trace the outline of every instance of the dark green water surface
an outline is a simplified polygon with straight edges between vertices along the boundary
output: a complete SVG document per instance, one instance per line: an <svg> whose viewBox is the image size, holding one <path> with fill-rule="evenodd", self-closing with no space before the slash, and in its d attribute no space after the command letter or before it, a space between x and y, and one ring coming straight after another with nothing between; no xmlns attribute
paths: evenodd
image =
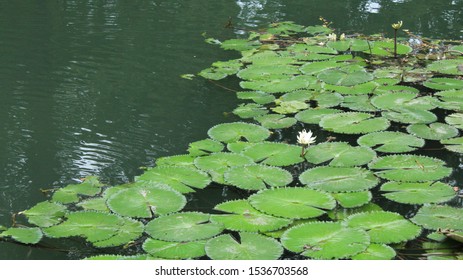
<svg viewBox="0 0 463 280"><path fill-rule="evenodd" d="M246 30L252 30L274 21L291 20L304 25L319 24L319 15L334 22L333 26L349 33L357 32L368 33L391 32L390 24L403 19L405 28L419 35L438 38L463 39L463 1L429 0L364 1L360 0L219 0L93 1L37 0L11 1L1 0L0 5L0 225L11 226L11 214L28 208L45 199L40 190L63 186L89 175L98 175L104 183L117 184L130 181L141 172L140 166L151 166L158 157L185 153L189 142L207 138L207 129L216 124L237 119L227 114L239 103L234 93L200 78L191 81L180 78L181 74L198 72L215 61L230 59L238 55L204 43L203 34L223 40L242 36ZM64 252L0 242L0 259L70 259L81 257L72 250ZM216 204L216 197L223 193L204 193L204 203ZM449 161L461 171L462 159L454 155ZM225 82L226 87L238 89L237 81L230 79ZM230 16L234 29L224 28ZM449 180L463 180L456 175Z"/></svg>

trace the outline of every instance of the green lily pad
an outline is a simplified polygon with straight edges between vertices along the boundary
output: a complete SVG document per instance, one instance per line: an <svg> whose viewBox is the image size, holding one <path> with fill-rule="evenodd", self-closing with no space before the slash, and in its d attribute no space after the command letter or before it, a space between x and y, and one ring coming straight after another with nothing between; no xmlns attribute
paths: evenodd
<svg viewBox="0 0 463 280"><path fill-rule="evenodd" d="M21 243L28 244L37 244L42 239L43 235L43 234L40 228L10 228L0 233L0 237L10 237L15 240Z"/></svg>
<svg viewBox="0 0 463 280"><path fill-rule="evenodd" d="M436 230L440 229L459 230L463 230L463 208L456 208L444 205L424 205L411 220L415 223L422 226L427 229L431 229Z"/></svg>
<svg viewBox="0 0 463 280"><path fill-rule="evenodd" d="M376 132L364 135L357 139L357 143L362 146L366 146L374 149L379 152L390 153L401 153L410 152L415 150L424 146L425 142L423 139L407 134L400 132L386 131L381 132Z"/></svg>
<svg viewBox="0 0 463 280"><path fill-rule="evenodd" d="M197 212L181 212L162 216L153 220L146 225L145 230L149 235L155 239L170 242L187 242L208 239L221 233L223 229L223 225L212 222L210 214L208 214Z"/></svg>
<svg viewBox="0 0 463 280"><path fill-rule="evenodd" d="M364 134L377 131L381 131L386 129L390 126L390 122L387 119L380 117L377 118L370 114L366 113L352 112L342 113L328 115L323 117L320 122L320 126L326 130L331 131L338 133L349 134Z"/></svg>
<svg viewBox="0 0 463 280"><path fill-rule="evenodd" d="M95 198L91 198L81 201L75 205L83 208L83 210L91 211L110 212L109 208L107 206L106 202L106 198L101 197L97 197Z"/></svg>
<svg viewBox="0 0 463 280"><path fill-rule="evenodd" d="M376 107L382 110L392 110L399 111L403 109L412 108L416 110L430 110L436 108L436 100L429 96L421 97L417 97L417 94L409 92L403 92L399 93L387 93L375 96L371 99L371 103Z"/></svg>
<svg viewBox="0 0 463 280"><path fill-rule="evenodd" d="M263 143L258 143L245 149L242 154L252 158L256 163L260 163L275 166L287 166L299 163L305 160L300 156L302 150L299 146L281 143L267 142Z"/></svg>
<svg viewBox="0 0 463 280"><path fill-rule="evenodd" d="M225 146L221 143L210 139L203 139L205 140L196 141L189 144L189 146L188 151L191 156L199 156L204 155L215 152L221 152Z"/></svg>
<svg viewBox="0 0 463 280"><path fill-rule="evenodd" d="M286 231L281 238L281 242L284 247L290 251L300 254L304 256L316 259L338 259L347 258L364 251L370 244L368 235L363 229L344 227L341 223L327 222L313 222L299 225L291 228Z"/></svg>
<svg viewBox="0 0 463 280"><path fill-rule="evenodd" d="M350 66L348 67L343 67L335 69L329 69L322 72L317 75L317 78L324 82L328 84L342 86L353 86L359 84L365 83L372 80L374 78L371 74L360 68Z"/></svg>
<svg viewBox="0 0 463 280"><path fill-rule="evenodd" d="M168 186L181 193L187 193L194 192L194 188L202 189L209 185L211 180L207 173L194 168L187 167L181 166L160 166L149 169L144 173L138 177L137 176L135 181L143 183L154 183L163 184Z"/></svg>
<svg viewBox="0 0 463 280"><path fill-rule="evenodd" d="M337 68L344 65L336 61L328 60L330 61L320 61L310 62L306 63L300 67L300 71L305 74L310 75L315 75L326 70L330 69Z"/></svg>
<svg viewBox="0 0 463 280"><path fill-rule="evenodd" d="M352 86L342 86L326 84L324 85L324 89L327 90L333 91L344 95L363 95L373 93L373 92L378 86L378 84L373 81L372 81Z"/></svg>
<svg viewBox="0 0 463 280"><path fill-rule="evenodd" d="M452 126L457 128L463 130L463 113L454 113L452 114L451 114L446 117L445 118L445 122Z"/></svg>
<svg viewBox="0 0 463 280"><path fill-rule="evenodd" d="M447 124L441 123L435 122L437 123L432 123L428 125L424 124L412 124L407 127L407 132L418 137L431 140L441 140L450 138L454 137L458 135L458 130L454 127Z"/></svg>
<svg viewBox="0 0 463 280"><path fill-rule="evenodd" d="M190 154L186 154L182 155L178 155L162 157L156 159L156 165L159 166L190 166L190 167L194 165L194 161L195 157Z"/></svg>
<svg viewBox="0 0 463 280"><path fill-rule="evenodd" d="M294 118L290 117L285 117L285 115L277 114L267 114L269 115L260 116L255 118L262 126L268 129L278 129L287 128L292 126L298 121Z"/></svg>
<svg viewBox="0 0 463 280"><path fill-rule="evenodd" d="M385 244L370 244L370 246L363 252L356 255L351 258L354 260L389 260L393 259L396 255L396 253L394 249L389 246Z"/></svg>
<svg viewBox="0 0 463 280"><path fill-rule="evenodd" d="M315 77L311 76L299 75L301 76L292 76L285 78L283 78L268 80L244 81L240 82L240 86L245 89L248 89L258 91L262 91L268 93L281 93L288 92L309 87L309 86L317 81Z"/></svg>
<svg viewBox="0 0 463 280"><path fill-rule="evenodd" d="M372 45L373 45L371 49L371 54L381 56L393 56L394 54L394 42L379 41L375 41ZM397 54L400 55L407 54L411 52L412 48L406 45L398 43L397 46ZM370 49L368 49L363 52L367 53L370 53Z"/></svg>
<svg viewBox="0 0 463 280"><path fill-rule="evenodd" d="M232 153L223 153L214 153L207 156L200 157L196 158L195 163L196 167L204 171L208 172L211 176L213 181L223 184L225 183L224 178L224 173L228 171L231 167L253 164L254 162L251 158L243 155Z"/></svg>
<svg viewBox="0 0 463 280"><path fill-rule="evenodd" d="M461 111L463 111L463 90L448 90L444 91L441 91L434 94L439 97L439 101L437 103L440 108L448 110Z"/></svg>
<svg viewBox="0 0 463 280"><path fill-rule="evenodd" d="M417 89L413 87L400 85L387 85L385 86L381 85L377 85L373 93L376 95L388 94L393 93L417 93L417 95L420 91Z"/></svg>
<svg viewBox="0 0 463 280"><path fill-rule="evenodd" d="M383 209L379 206L378 205L371 202L358 207L350 208L336 208L332 210L328 211L328 217L333 220L337 221L341 221L350 216L357 213L362 213L376 211L382 211ZM342 194L344 193L339 193Z"/></svg>
<svg viewBox="0 0 463 280"><path fill-rule="evenodd" d="M416 238L421 232L421 227L417 226L406 219L399 214L391 212L377 211L378 212L360 213L349 216L345 221L347 226L358 229L359 228L365 230L369 234L371 243L382 243L386 244L404 242Z"/></svg>
<svg viewBox="0 0 463 280"><path fill-rule="evenodd" d="M448 201L455 197L455 192L452 187L441 182L406 183L402 182L391 182L384 183L381 187L381 191L384 192L383 196L390 200L395 201L400 203L411 204L440 203Z"/></svg>
<svg viewBox="0 0 463 280"><path fill-rule="evenodd" d="M409 124L431 123L437 121L437 116L433 113L429 111L425 110L410 108L409 106L404 108L400 108L396 111L383 111L382 116L392 121Z"/></svg>
<svg viewBox="0 0 463 280"><path fill-rule="evenodd" d="M226 49L224 50L229 50L244 51L253 49L258 47L261 44L257 41L251 41L244 39L230 39L221 43L221 48Z"/></svg>
<svg viewBox="0 0 463 280"><path fill-rule="evenodd" d="M157 184L140 184L130 188L122 190L108 197L107 204L111 211L122 216L137 218L153 218L154 216L163 215L174 212L180 211L186 204L186 197L168 186Z"/></svg>
<svg viewBox="0 0 463 280"><path fill-rule="evenodd" d="M56 224L62 221L62 219L67 211L66 206L52 202L44 201L37 204L31 208L27 210L23 211L17 214L24 214L28 219L29 223L45 228Z"/></svg>
<svg viewBox="0 0 463 280"><path fill-rule="evenodd" d="M362 191L360 192L335 193L333 194L332 195L340 205L344 208L352 208L359 207L366 204L370 202L372 198L372 195L370 191Z"/></svg>
<svg viewBox="0 0 463 280"><path fill-rule="evenodd" d="M221 124L214 126L208 131L208 135L215 140L227 143L236 142L245 139L249 142L258 142L262 141L266 139L270 136L270 131L263 127L253 124L241 122L236 122L234 123L227 123Z"/></svg>
<svg viewBox="0 0 463 280"><path fill-rule="evenodd" d="M378 170L374 173L380 177L385 179L403 182L421 182L425 181L438 180L450 175L452 169L444 166L445 163L441 160L434 158L424 156L412 155L390 155L392 156L379 157L368 164L370 170Z"/></svg>
<svg viewBox="0 0 463 280"><path fill-rule="evenodd" d="M253 165L236 166L232 168L225 172L224 178L226 183L237 187L241 189L250 190L260 190L265 189L268 187L278 187L285 186L292 182L293 178L291 174L287 171L281 168L270 166L253 164Z"/></svg>
<svg viewBox="0 0 463 280"><path fill-rule="evenodd" d="M318 108L326 108L338 106L344 99L344 97L338 93L316 93L318 94L314 94L310 101L315 102L315 103Z"/></svg>
<svg viewBox="0 0 463 280"><path fill-rule="evenodd" d="M292 220L268 215L257 210L250 205L248 200L235 200L229 201L217 205L214 209L230 214L215 214L211 216L211 220L217 223L223 224L226 229L235 231L258 232L264 232L277 230L287 226L292 222Z"/></svg>
<svg viewBox="0 0 463 280"><path fill-rule="evenodd" d="M237 240L229 234L224 234L211 239L207 242L206 247L207 256L214 260L276 260L283 254L283 248L279 242L272 238L263 236L255 233L241 232L239 235L239 240Z"/></svg>
<svg viewBox="0 0 463 280"><path fill-rule="evenodd" d="M229 75L223 72L219 69L214 67L211 67L209 68L204 69L198 73L198 75L206 79L213 80L220 80L228 76Z"/></svg>
<svg viewBox="0 0 463 280"><path fill-rule="evenodd" d="M101 188L102 184L98 180L98 178L94 176L86 177L82 183L78 184L71 184L59 189L55 191L52 197L52 201L55 202L66 204L78 202L80 200L80 196L93 196L101 192Z"/></svg>
<svg viewBox="0 0 463 280"><path fill-rule="evenodd" d="M355 111L368 112L374 112L379 110L379 109L372 105L371 100L368 95L354 95L350 96L345 96L342 104L340 105L343 107L348 108Z"/></svg>
<svg viewBox="0 0 463 280"><path fill-rule="evenodd" d="M315 164L320 164L329 161L329 166L342 167L347 167L358 166L366 164L372 160L377 154L371 149L366 147L354 147L344 142L325 142L314 146L310 146L306 151L305 156L308 162Z"/></svg>
<svg viewBox="0 0 463 280"><path fill-rule="evenodd" d="M463 59L445 59L447 60L443 60L435 61L427 66L427 69L434 72L451 75L463 75Z"/></svg>
<svg viewBox="0 0 463 280"><path fill-rule="evenodd" d="M275 100L275 96L271 94L266 93L257 91L243 91L241 92L237 92L237 98L242 99L251 100L258 104L267 104L272 102Z"/></svg>
<svg viewBox="0 0 463 280"><path fill-rule="evenodd" d="M256 143L252 143L248 142L238 141L239 142L229 143L227 145L227 150L233 153L240 153L244 151L246 149L252 146L256 145Z"/></svg>
<svg viewBox="0 0 463 280"><path fill-rule="evenodd" d="M444 147L448 150L462 154L463 154L463 137L457 137L455 138L445 139L440 141L442 145L443 143L444 145Z"/></svg>
<svg viewBox="0 0 463 280"><path fill-rule="evenodd" d="M318 108L314 109L310 109L306 110L300 112L295 115L295 118L299 121L310 124L318 124L320 121L324 116L342 112L342 110L327 108Z"/></svg>
<svg viewBox="0 0 463 280"><path fill-rule="evenodd" d="M205 248L206 240L202 240L185 242L170 242L148 238L143 244L143 250L152 256L161 258L170 259L189 259L201 257L206 255Z"/></svg>
<svg viewBox="0 0 463 280"><path fill-rule="evenodd" d="M305 188L275 188L261 191L249 197L249 201L253 207L260 211L274 216L295 219L304 219L317 217L325 214L327 210L333 209L336 205L335 201L332 196L326 193Z"/></svg>
<svg viewBox="0 0 463 280"><path fill-rule="evenodd" d="M152 260L157 259L147 254L143 254L127 256L119 255L104 254L102 255L98 255L85 258L84 260Z"/></svg>
<svg viewBox="0 0 463 280"><path fill-rule="evenodd" d="M267 65L255 65L253 64L238 72L237 75L240 78L244 80L264 80L284 78L290 76L296 75L300 73L297 67L290 65L278 65L280 64L272 65L273 64Z"/></svg>
<svg viewBox="0 0 463 280"><path fill-rule="evenodd" d="M78 212L72 212L67 215L67 220L60 224L43 229L43 232L48 236L54 238L58 238L76 236L84 237L87 241L92 243L96 247L110 247L122 245L138 239L142 235L144 227L142 223L129 218L119 216L112 214L100 212L93 212L82 211Z"/></svg>
<svg viewBox="0 0 463 280"><path fill-rule="evenodd" d="M277 106L272 108L271 110L279 114L293 114L305 109L306 109L310 106L304 102L294 100L292 101L284 101L280 102Z"/></svg>
<svg viewBox="0 0 463 280"><path fill-rule="evenodd" d="M335 167L324 166L320 167L316 167L305 171L298 177L301 183L311 188L337 193L338 192L351 192L367 190L372 188L378 184L378 179L374 176L372 172L366 169L355 167Z"/></svg>
<svg viewBox="0 0 463 280"><path fill-rule="evenodd" d="M463 89L463 80L448 78L431 78L424 82L423 85L429 88L437 90L454 90Z"/></svg>
<svg viewBox="0 0 463 280"><path fill-rule="evenodd" d="M233 110L233 113L243 119L250 118L252 118L264 115L268 113L268 110L264 107L258 104L252 103L248 103L250 104L240 104L237 108Z"/></svg>

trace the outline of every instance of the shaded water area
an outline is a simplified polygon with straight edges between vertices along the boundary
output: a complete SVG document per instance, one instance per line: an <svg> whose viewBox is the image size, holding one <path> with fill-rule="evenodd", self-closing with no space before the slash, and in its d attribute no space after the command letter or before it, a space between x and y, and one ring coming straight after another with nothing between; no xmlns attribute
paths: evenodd
<svg viewBox="0 0 463 280"><path fill-rule="evenodd" d="M306 25L318 24L320 15L333 22L333 26L346 32L375 33L385 32L390 36L390 23L403 20L404 26L415 34L435 38L463 39L463 1L398 0L394 1L273 1L269 0L231 1L173 1L0 1L0 224L10 226L12 213L26 209L45 199L40 190L63 186L89 175L98 175L103 182L113 185L130 181L142 172L140 166L152 166L157 157L185 153L190 142L206 138L206 131L215 124L237 120L237 117L223 113L232 111L239 102L233 93L203 79L186 80L179 77L185 73L197 73L215 61L230 59L238 55L204 43L204 36L223 40L242 36L247 30L252 30L275 21L290 20ZM0 242L0 259L68 259L82 257L77 254ZM212 206L223 200L221 191L201 191L202 200L190 204L199 207L205 205ZM452 166L462 166L462 158L453 154L444 160ZM450 179L455 184L462 185L461 171L459 168ZM237 80L230 79L220 84L238 89ZM224 28L230 18L234 28Z"/></svg>

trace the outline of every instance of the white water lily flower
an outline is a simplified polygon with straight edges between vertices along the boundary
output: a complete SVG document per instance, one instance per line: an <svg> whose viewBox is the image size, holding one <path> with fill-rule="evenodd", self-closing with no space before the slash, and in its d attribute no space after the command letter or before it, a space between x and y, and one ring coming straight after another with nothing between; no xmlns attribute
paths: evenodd
<svg viewBox="0 0 463 280"><path fill-rule="evenodd" d="M337 37L338 36L334 33L332 33L327 36L328 40L335 41L336 41Z"/></svg>
<svg viewBox="0 0 463 280"><path fill-rule="evenodd" d="M344 39L346 38L344 33L341 34L339 39L342 41L342 40L346 40Z"/></svg>
<svg viewBox="0 0 463 280"><path fill-rule="evenodd" d="M398 21L397 23L392 24L393 29L397 30L401 28L403 23L402 21Z"/></svg>
<svg viewBox="0 0 463 280"><path fill-rule="evenodd" d="M297 137L297 142L302 145L307 145L307 146L314 143L316 138L310 130L307 132L305 129L301 131Z"/></svg>

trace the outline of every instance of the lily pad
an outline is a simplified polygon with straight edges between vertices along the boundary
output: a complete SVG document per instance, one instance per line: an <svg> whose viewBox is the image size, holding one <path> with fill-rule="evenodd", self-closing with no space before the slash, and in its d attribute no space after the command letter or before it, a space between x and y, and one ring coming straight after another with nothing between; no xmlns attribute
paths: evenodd
<svg viewBox="0 0 463 280"><path fill-rule="evenodd" d="M454 90L463 89L463 80L448 78L431 78L424 82L423 85L429 88L437 90Z"/></svg>
<svg viewBox="0 0 463 280"><path fill-rule="evenodd" d="M340 105L343 107L348 108L355 111L368 112L374 112L380 110L370 103L371 100L368 95L353 95L351 96L345 96L342 104Z"/></svg>
<svg viewBox="0 0 463 280"><path fill-rule="evenodd" d="M224 50L229 50L244 51L253 49L258 47L261 44L257 41L251 41L244 39L230 39L221 43L221 48L226 49Z"/></svg>
<svg viewBox="0 0 463 280"><path fill-rule="evenodd" d="M381 186L381 191L384 192L383 196L390 200L395 201L400 203L411 204L440 203L448 201L455 197L455 192L452 187L444 183L440 182L407 183L401 182L387 182Z"/></svg>
<svg viewBox="0 0 463 280"><path fill-rule="evenodd" d="M427 69L434 72L451 75L463 75L463 59L445 59L447 60L443 60L435 61L427 66Z"/></svg>
<svg viewBox="0 0 463 280"><path fill-rule="evenodd" d="M337 193L340 192L351 192L367 190L372 188L378 184L378 179L374 176L372 172L366 169L355 167L335 167L324 166L320 167L316 167L305 171L298 177L301 183L311 188Z"/></svg>
<svg viewBox="0 0 463 280"><path fill-rule="evenodd" d="M159 166L190 166L190 167L194 165L194 161L195 157L190 154L186 154L184 155L179 155L169 156L163 157L156 159L156 165Z"/></svg>
<svg viewBox="0 0 463 280"><path fill-rule="evenodd" d="M243 153L245 155L252 158L256 163L260 163L275 166L287 166L296 164L305 160L300 156L302 148L298 146L294 145L287 144L281 143L265 142L267 143L259 143L255 145L249 147L244 150Z"/></svg>
<svg viewBox="0 0 463 280"><path fill-rule="evenodd" d="M407 134L401 132L386 131L382 132L376 132L364 135L357 139L357 143L362 146L366 146L374 149L379 152L390 153L401 153L410 152L415 150L424 146L425 142L423 139Z"/></svg>
<svg viewBox="0 0 463 280"><path fill-rule="evenodd" d="M401 123L412 124L431 123L437 121L437 116L433 113L426 110L416 109L408 107L400 108L396 111L383 111L382 116L392 121Z"/></svg>
<svg viewBox="0 0 463 280"><path fill-rule="evenodd" d="M316 77L327 84L342 86L353 86L359 84L365 83L375 78L371 74L360 68L354 67L343 67L335 69L329 69L322 72Z"/></svg>
<svg viewBox="0 0 463 280"><path fill-rule="evenodd" d="M193 156L199 156L204 155L215 152L221 152L225 146L221 143L210 139L203 139L205 140L196 141L189 144L188 152Z"/></svg>
<svg viewBox="0 0 463 280"><path fill-rule="evenodd" d="M258 104L252 103L248 103L250 104L240 104L237 108L233 110L233 113L243 119L250 118L252 118L264 115L268 113L268 110L264 107Z"/></svg>
<svg viewBox="0 0 463 280"><path fill-rule="evenodd" d="M290 76L296 75L300 73L297 67L290 65L278 65L280 64L272 65L255 65L253 64L238 72L237 75L240 78L244 80L264 80L284 78Z"/></svg>
<svg viewBox="0 0 463 280"><path fill-rule="evenodd" d="M207 242L206 247L207 256L214 260L276 260L282 255L283 251L281 244L272 238L263 236L255 233L241 232L239 235L239 240L228 234L224 234L211 239Z"/></svg>
<svg viewBox="0 0 463 280"><path fill-rule="evenodd" d="M445 139L440 141L442 145L443 143L444 145L444 147L448 150L462 154L463 154L463 137L457 137L455 138Z"/></svg>
<svg viewBox="0 0 463 280"><path fill-rule="evenodd" d="M223 225L212 222L209 214L197 212L181 212L162 216L153 220L146 225L145 231L152 237L159 240L170 242L188 242L211 238L221 233L223 229Z"/></svg>
<svg viewBox="0 0 463 280"><path fill-rule="evenodd" d="M394 249L387 245L383 244L370 244L370 246L363 252L356 255L351 258L354 260L388 260L393 259L396 255L396 253Z"/></svg>
<svg viewBox="0 0 463 280"><path fill-rule="evenodd" d="M18 214L24 214L28 219L29 223L45 228L54 225L62 221L62 219L67 211L66 206L52 202L44 201L37 204L31 208L27 210L21 212Z"/></svg>
<svg viewBox="0 0 463 280"><path fill-rule="evenodd" d="M292 126L298 121L294 118L290 117L285 117L285 115L277 114L266 114L268 115L260 116L255 118L262 126L268 129L278 129L287 128Z"/></svg>
<svg viewBox="0 0 463 280"><path fill-rule="evenodd" d="M59 189L55 191L52 197L52 201L65 204L74 203L79 201L81 196L93 196L100 193L102 184L98 180L98 178L94 176L86 177L82 183L78 184L71 184Z"/></svg>
<svg viewBox="0 0 463 280"><path fill-rule="evenodd" d="M313 222L299 225L291 228L286 231L281 238L281 242L284 247L290 251L300 254L304 256L316 259L340 259L350 257L366 250L370 243L368 234L363 229L346 227L338 222Z"/></svg>
<svg viewBox="0 0 463 280"><path fill-rule="evenodd" d="M349 134L364 134L377 131L381 131L386 129L390 126L390 122L386 119L381 117L375 117L372 115L367 113L351 112L346 113L341 113L328 115L323 117L320 122L320 126L326 130L331 131L338 133Z"/></svg>
<svg viewBox="0 0 463 280"><path fill-rule="evenodd" d="M194 192L194 188L202 189L209 185L211 180L207 173L194 168L187 167L181 166L160 166L149 169L144 173L138 177L136 177L136 182L149 183L154 183L163 184L168 186L181 193L187 193Z"/></svg>
<svg viewBox="0 0 463 280"><path fill-rule="evenodd" d="M306 151L305 156L308 162L315 164L320 164L329 161L329 166L342 167L347 167L358 166L366 164L372 160L377 154L371 149L366 147L354 147L344 142L326 142L313 146L309 147Z"/></svg>
<svg viewBox="0 0 463 280"><path fill-rule="evenodd" d="M342 112L342 110L327 108L318 108L314 109L310 109L302 111L296 114L295 117L298 120L305 123L312 124L318 124L320 121L324 116Z"/></svg>
<svg viewBox="0 0 463 280"><path fill-rule="evenodd" d="M463 90L448 90L444 91L441 91L434 94L439 98L438 106L443 109L450 110L459 111L463 111Z"/></svg>
<svg viewBox="0 0 463 280"><path fill-rule="evenodd" d="M372 195L370 191L363 191L359 192L355 192L337 193L332 194L332 195L340 205L344 208L352 208L359 207L366 204L370 202L372 198Z"/></svg>
<svg viewBox="0 0 463 280"><path fill-rule="evenodd" d="M143 244L143 250L151 255L151 256L156 257L168 259L188 259L197 258L206 255L205 248L206 240L202 240L185 242L170 242L148 238Z"/></svg>
<svg viewBox="0 0 463 280"><path fill-rule="evenodd" d="M399 214L391 212L377 211L378 212L360 213L349 216L345 221L348 226L354 228L360 228L366 231L370 237L370 241L373 243L382 243L386 244L404 242L416 238L421 232L421 227L417 226L406 219Z"/></svg>
<svg viewBox="0 0 463 280"><path fill-rule="evenodd" d="M281 93L288 92L309 87L309 86L317 81L315 77L311 76L299 75L301 76L292 76L285 78L276 79L268 80L244 81L240 82L240 86L245 89L248 89L258 91L262 91L268 93Z"/></svg>
<svg viewBox="0 0 463 280"><path fill-rule="evenodd" d="M10 237L15 240L21 243L28 244L37 244L42 239L43 235L42 231L38 228L10 228L0 233L0 237Z"/></svg>
<svg viewBox="0 0 463 280"><path fill-rule="evenodd" d="M67 220L60 224L43 229L43 232L48 236L54 238L58 238L75 236L79 236L83 237L97 247L110 247L122 245L138 239L142 235L144 227L142 223L129 218L124 218L113 214L98 212L93 212L81 211L79 212L72 212L67 215Z"/></svg>
<svg viewBox="0 0 463 280"><path fill-rule="evenodd" d="M336 205L335 201L332 196L326 193L305 188L276 188L260 191L249 198L251 205L259 211L275 216L293 219L304 219L317 217L325 214L327 210L333 209Z"/></svg>
<svg viewBox="0 0 463 280"><path fill-rule="evenodd" d="M456 208L444 205L424 205L411 220L415 223L422 226L427 229L431 229L435 230L442 229L459 230L463 230L463 208Z"/></svg>
<svg viewBox="0 0 463 280"><path fill-rule="evenodd" d="M421 138L432 140L441 140L450 138L454 137L458 135L458 130L454 127L447 124L441 123L435 122L437 123L432 123L428 125L424 124L412 124L407 127L407 132Z"/></svg>
<svg viewBox="0 0 463 280"><path fill-rule="evenodd" d="M271 110L279 114L293 114L305 109L306 109L310 106L304 102L294 100L292 101L285 101L279 102L277 106L272 108Z"/></svg>
<svg viewBox="0 0 463 280"><path fill-rule="evenodd" d="M262 141L266 139L270 136L270 131L264 127L253 124L241 122L237 122L233 123L227 123L221 124L214 126L208 131L208 135L215 140L227 143L241 141L239 140L245 139L249 142L258 142Z"/></svg>
<svg viewBox="0 0 463 280"><path fill-rule="evenodd" d="M399 111L403 109L412 108L416 110L430 110L436 108L436 100L429 96L421 97L417 97L417 94L409 92L403 92L399 93L387 93L375 96L371 99L371 103L376 107L383 110L392 110Z"/></svg>
<svg viewBox="0 0 463 280"><path fill-rule="evenodd" d="M237 92L237 98L242 99L249 99L253 101L258 104L267 104L272 102L275 100L275 96L271 94L266 93L257 91L240 91L242 92Z"/></svg>
<svg viewBox="0 0 463 280"><path fill-rule="evenodd" d="M383 56L393 56L394 54L394 42L379 41L376 41L372 44L371 53L369 48L363 52L367 53L370 53L374 55ZM400 55L406 54L411 52L412 48L406 45L398 43L397 46L397 54Z"/></svg>
<svg viewBox="0 0 463 280"><path fill-rule="evenodd" d="M171 188L164 185L156 184L140 184L134 187L122 190L110 196L107 201L107 204L111 211L120 215L123 216L138 218L154 218L152 217L179 211L186 205L186 200L185 196Z"/></svg>
<svg viewBox="0 0 463 280"><path fill-rule="evenodd" d="M224 173L228 171L231 167L253 164L254 162L251 158L243 155L232 153L223 153L214 153L207 156L200 157L196 158L195 163L196 167L204 171L208 172L211 176L213 181L223 184L225 183L224 178Z"/></svg>
<svg viewBox="0 0 463 280"><path fill-rule="evenodd" d="M258 232L264 232L277 230L289 225L292 221L291 219L281 218L265 214L252 207L247 200L235 200L229 201L217 205L214 209L230 214L215 214L211 216L211 221L222 224L227 229L235 231Z"/></svg>
<svg viewBox="0 0 463 280"><path fill-rule="evenodd" d="M368 164L370 170L378 170L374 173L380 177L385 179L403 182L421 182L425 181L438 180L450 175L452 169L444 166L445 163L441 160L434 158L424 156L412 155L390 155L392 156L379 157Z"/></svg>
<svg viewBox="0 0 463 280"><path fill-rule="evenodd" d="M292 182L293 178L291 174L287 171L281 168L270 166L253 164L253 165L236 166L232 168L225 172L224 178L226 183L237 187L241 189L250 190L260 190L265 189L268 187L279 187L284 186Z"/></svg>
<svg viewBox="0 0 463 280"><path fill-rule="evenodd" d="M100 197L94 197L96 198L91 198L83 200L77 204L75 205L83 208L83 210L91 211L110 212L109 208L107 206L106 202L106 198Z"/></svg>

